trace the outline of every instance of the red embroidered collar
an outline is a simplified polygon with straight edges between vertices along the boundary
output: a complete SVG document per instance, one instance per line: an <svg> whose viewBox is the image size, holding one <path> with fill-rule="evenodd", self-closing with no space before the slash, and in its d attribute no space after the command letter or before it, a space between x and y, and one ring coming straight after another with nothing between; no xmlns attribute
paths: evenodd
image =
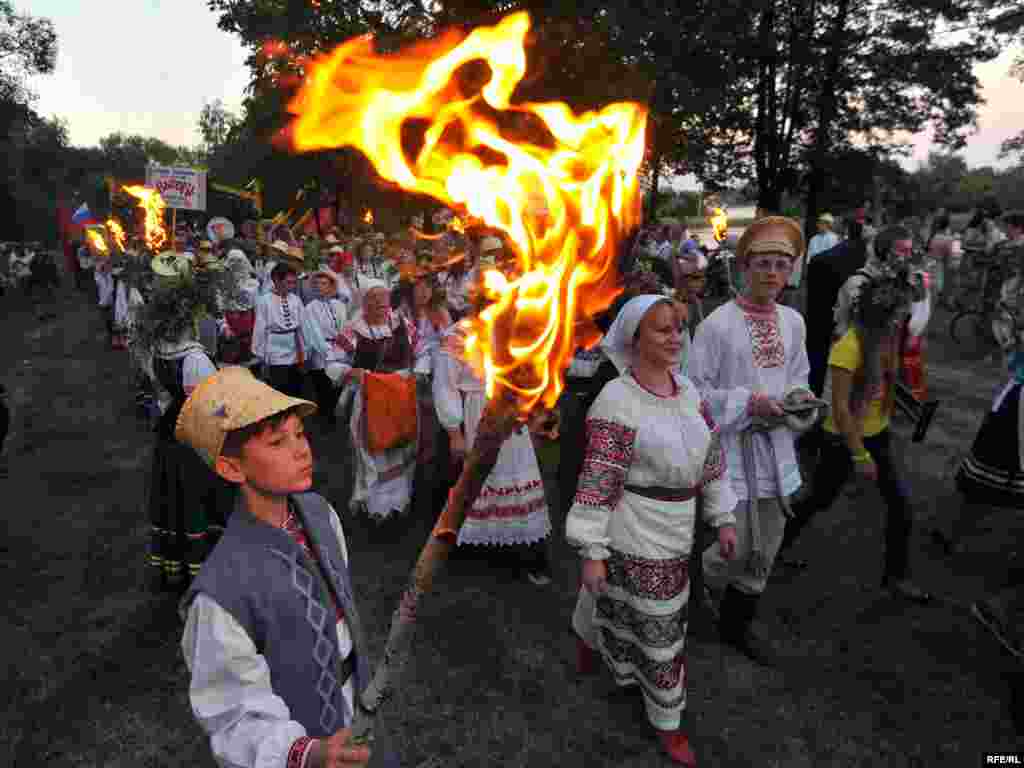
<svg viewBox="0 0 1024 768"><path fill-rule="evenodd" d="M774 314L778 305L773 301L770 305L765 305L757 304L743 297L737 297L735 301L738 307L743 311L748 314L765 316Z"/></svg>
<svg viewBox="0 0 1024 768"><path fill-rule="evenodd" d="M647 387L636 378L635 374L631 369L630 374L631 376L640 388L652 395L659 398L666 399L673 398L679 394L679 386L674 376L670 375L670 379L672 383L672 393L668 395L663 395L653 391Z"/></svg>

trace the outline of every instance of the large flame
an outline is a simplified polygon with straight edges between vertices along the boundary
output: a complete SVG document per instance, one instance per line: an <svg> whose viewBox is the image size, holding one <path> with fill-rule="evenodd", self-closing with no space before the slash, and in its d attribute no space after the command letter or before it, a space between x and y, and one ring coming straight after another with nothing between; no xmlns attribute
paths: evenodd
<svg viewBox="0 0 1024 768"><path fill-rule="evenodd" d="M466 35L456 30L393 56L376 55L371 36L352 39L309 65L308 74L289 108L297 116L290 128L291 143L298 152L352 146L366 154L382 177L411 192L426 194L505 233L516 251L521 275L512 281L495 272L487 272L485 293L491 302L474 320L468 345L480 353L489 398L500 388L514 391L524 412L540 402L551 408L563 387L565 368L576 347L595 344L600 333L589 319L608 306L620 289L616 267L617 245L641 220L638 172L644 156L646 110L636 103L617 103L576 116L565 103L509 103L526 69L525 39L531 23L527 14L520 12ZM490 74L479 92L463 93L455 71L478 59L489 65ZM535 141L512 137L502 125L534 123L546 134ZM418 126L423 131L418 150L410 160L405 147Z"/></svg>
<svg viewBox="0 0 1024 768"><path fill-rule="evenodd" d="M158 251L167 241L167 235L164 225L164 215L165 203L158 190L139 185L124 186L125 191L140 201L138 206L145 211L145 239L148 247L154 252Z"/></svg>
<svg viewBox="0 0 1024 768"><path fill-rule="evenodd" d="M125 251L125 246L126 238L124 230L120 223L115 219L109 218L106 222L107 231L110 233L120 251Z"/></svg>
<svg viewBox="0 0 1024 768"><path fill-rule="evenodd" d="M363 217L363 222L368 225L373 225L374 221L374 216L373 211L368 209L365 213Z"/></svg>

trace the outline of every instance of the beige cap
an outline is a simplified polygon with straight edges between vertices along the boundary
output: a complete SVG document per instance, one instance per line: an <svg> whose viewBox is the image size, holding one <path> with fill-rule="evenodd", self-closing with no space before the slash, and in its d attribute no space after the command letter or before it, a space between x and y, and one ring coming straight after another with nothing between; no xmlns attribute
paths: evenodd
<svg viewBox="0 0 1024 768"><path fill-rule="evenodd" d="M834 224L834 218L831 213L826 212L818 216L817 221L826 223L830 225Z"/></svg>
<svg viewBox="0 0 1024 768"><path fill-rule="evenodd" d="M741 263L745 262L750 256L762 253L782 253L795 260L802 256L804 249L804 237L799 224L790 218L779 216L769 216L754 221L744 232L738 242L736 249L737 260Z"/></svg>
<svg viewBox="0 0 1024 768"><path fill-rule="evenodd" d="M239 366L227 366L205 379L189 396L178 417L175 438L191 446L209 466L213 467L222 450L228 432L252 425L274 415L299 406L299 416L304 418L316 412L317 406L312 402L287 396L255 378L250 369Z"/></svg>

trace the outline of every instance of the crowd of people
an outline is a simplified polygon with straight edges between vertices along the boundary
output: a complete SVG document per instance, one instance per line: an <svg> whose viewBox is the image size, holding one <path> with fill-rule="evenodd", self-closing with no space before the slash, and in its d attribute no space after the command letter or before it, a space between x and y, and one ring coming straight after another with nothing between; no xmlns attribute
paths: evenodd
<svg viewBox="0 0 1024 768"><path fill-rule="evenodd" d="M465 234L444 211L435 218L438 235L344 238L339 231L301 242L273 236L261 242L181 240L151 259L137 240L115 257L84 246L79 255L83 289L90 270L114 349L128 349L141 412L156 421L148 504L152 527L149 560L158 588L181 591L192 707L220 761L234 765L359 765L369 757L365 746L348 743L348 730L368 679L339 508L389 526L415 506L439 514L481 427L486 395L461 323L482 308L480 285L486 270L519 273L511 243L494 230ZM827 213L807 248L800 225L784 216L759 216L734 244L739 293L705 313L706 249L678 223L657 229L641 264L631 241L623 246L623 294L595 321L605 335L596 347L578 350L570 363L555 432L546 414L510 435L458 535L459 547L505 547L516 553L525 579L540 588L550 583L552 523L533 439L559 440L558 502L566 517L565 538L579 553L581 586L571 620L580 675L606 667L618 685L638 689L664 751L679 765L697 764L682 717L686 707L686 639L691 588L724 642L759 664L776 665L786 654L756 618L774 567L807 568L790 554L802 531L836 500L849 477L878 486L887 509L879 582L892 598L927 604L933 597L910 577L911 497L889 433L897 382L925 396L923 337L945 273L933 267L956 253L940 218L926 243L932 262L914 262L914 233L900 225L866 233L863 221L852 220L844 239ZM1002 288L998 333L1010 375L956 477L966 503L1024 507L1024 310L1023 256ZM346 494L333 505L311 490L313 455L303 422L315 412L323 430L346 443ZM1012 583L1003 594L976 602L974 612L1016 656L1023 655L1015 628L1022 586ZM1024 246L1024 213L1001 216L1009 243Z"/></svg>

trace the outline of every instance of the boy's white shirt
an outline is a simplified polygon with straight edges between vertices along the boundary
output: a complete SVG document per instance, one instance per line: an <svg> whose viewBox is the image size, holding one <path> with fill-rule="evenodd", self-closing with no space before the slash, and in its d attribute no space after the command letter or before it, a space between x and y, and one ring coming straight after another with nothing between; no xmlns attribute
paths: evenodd
<svg viewBox="0 0 1024 768"><path fill-rule="evenodd" d="M272 689L269 666L241 625L210 597L200 592L190 605L181 644L184 657L191 675L189 698L196 719L210 737L212 750L218 765L233 768L280 768L286 765L289 751L296 740L307 735L305 727L291 718L288 706ZM347 621L337 621L338 645L342 658L347 658L354 648ZM348 562L347 547L340 521L332 506L330 518L332 529L337 537L344 562ZM354 711L354 686L351 678L342 689L349 711Z"/></svg>

